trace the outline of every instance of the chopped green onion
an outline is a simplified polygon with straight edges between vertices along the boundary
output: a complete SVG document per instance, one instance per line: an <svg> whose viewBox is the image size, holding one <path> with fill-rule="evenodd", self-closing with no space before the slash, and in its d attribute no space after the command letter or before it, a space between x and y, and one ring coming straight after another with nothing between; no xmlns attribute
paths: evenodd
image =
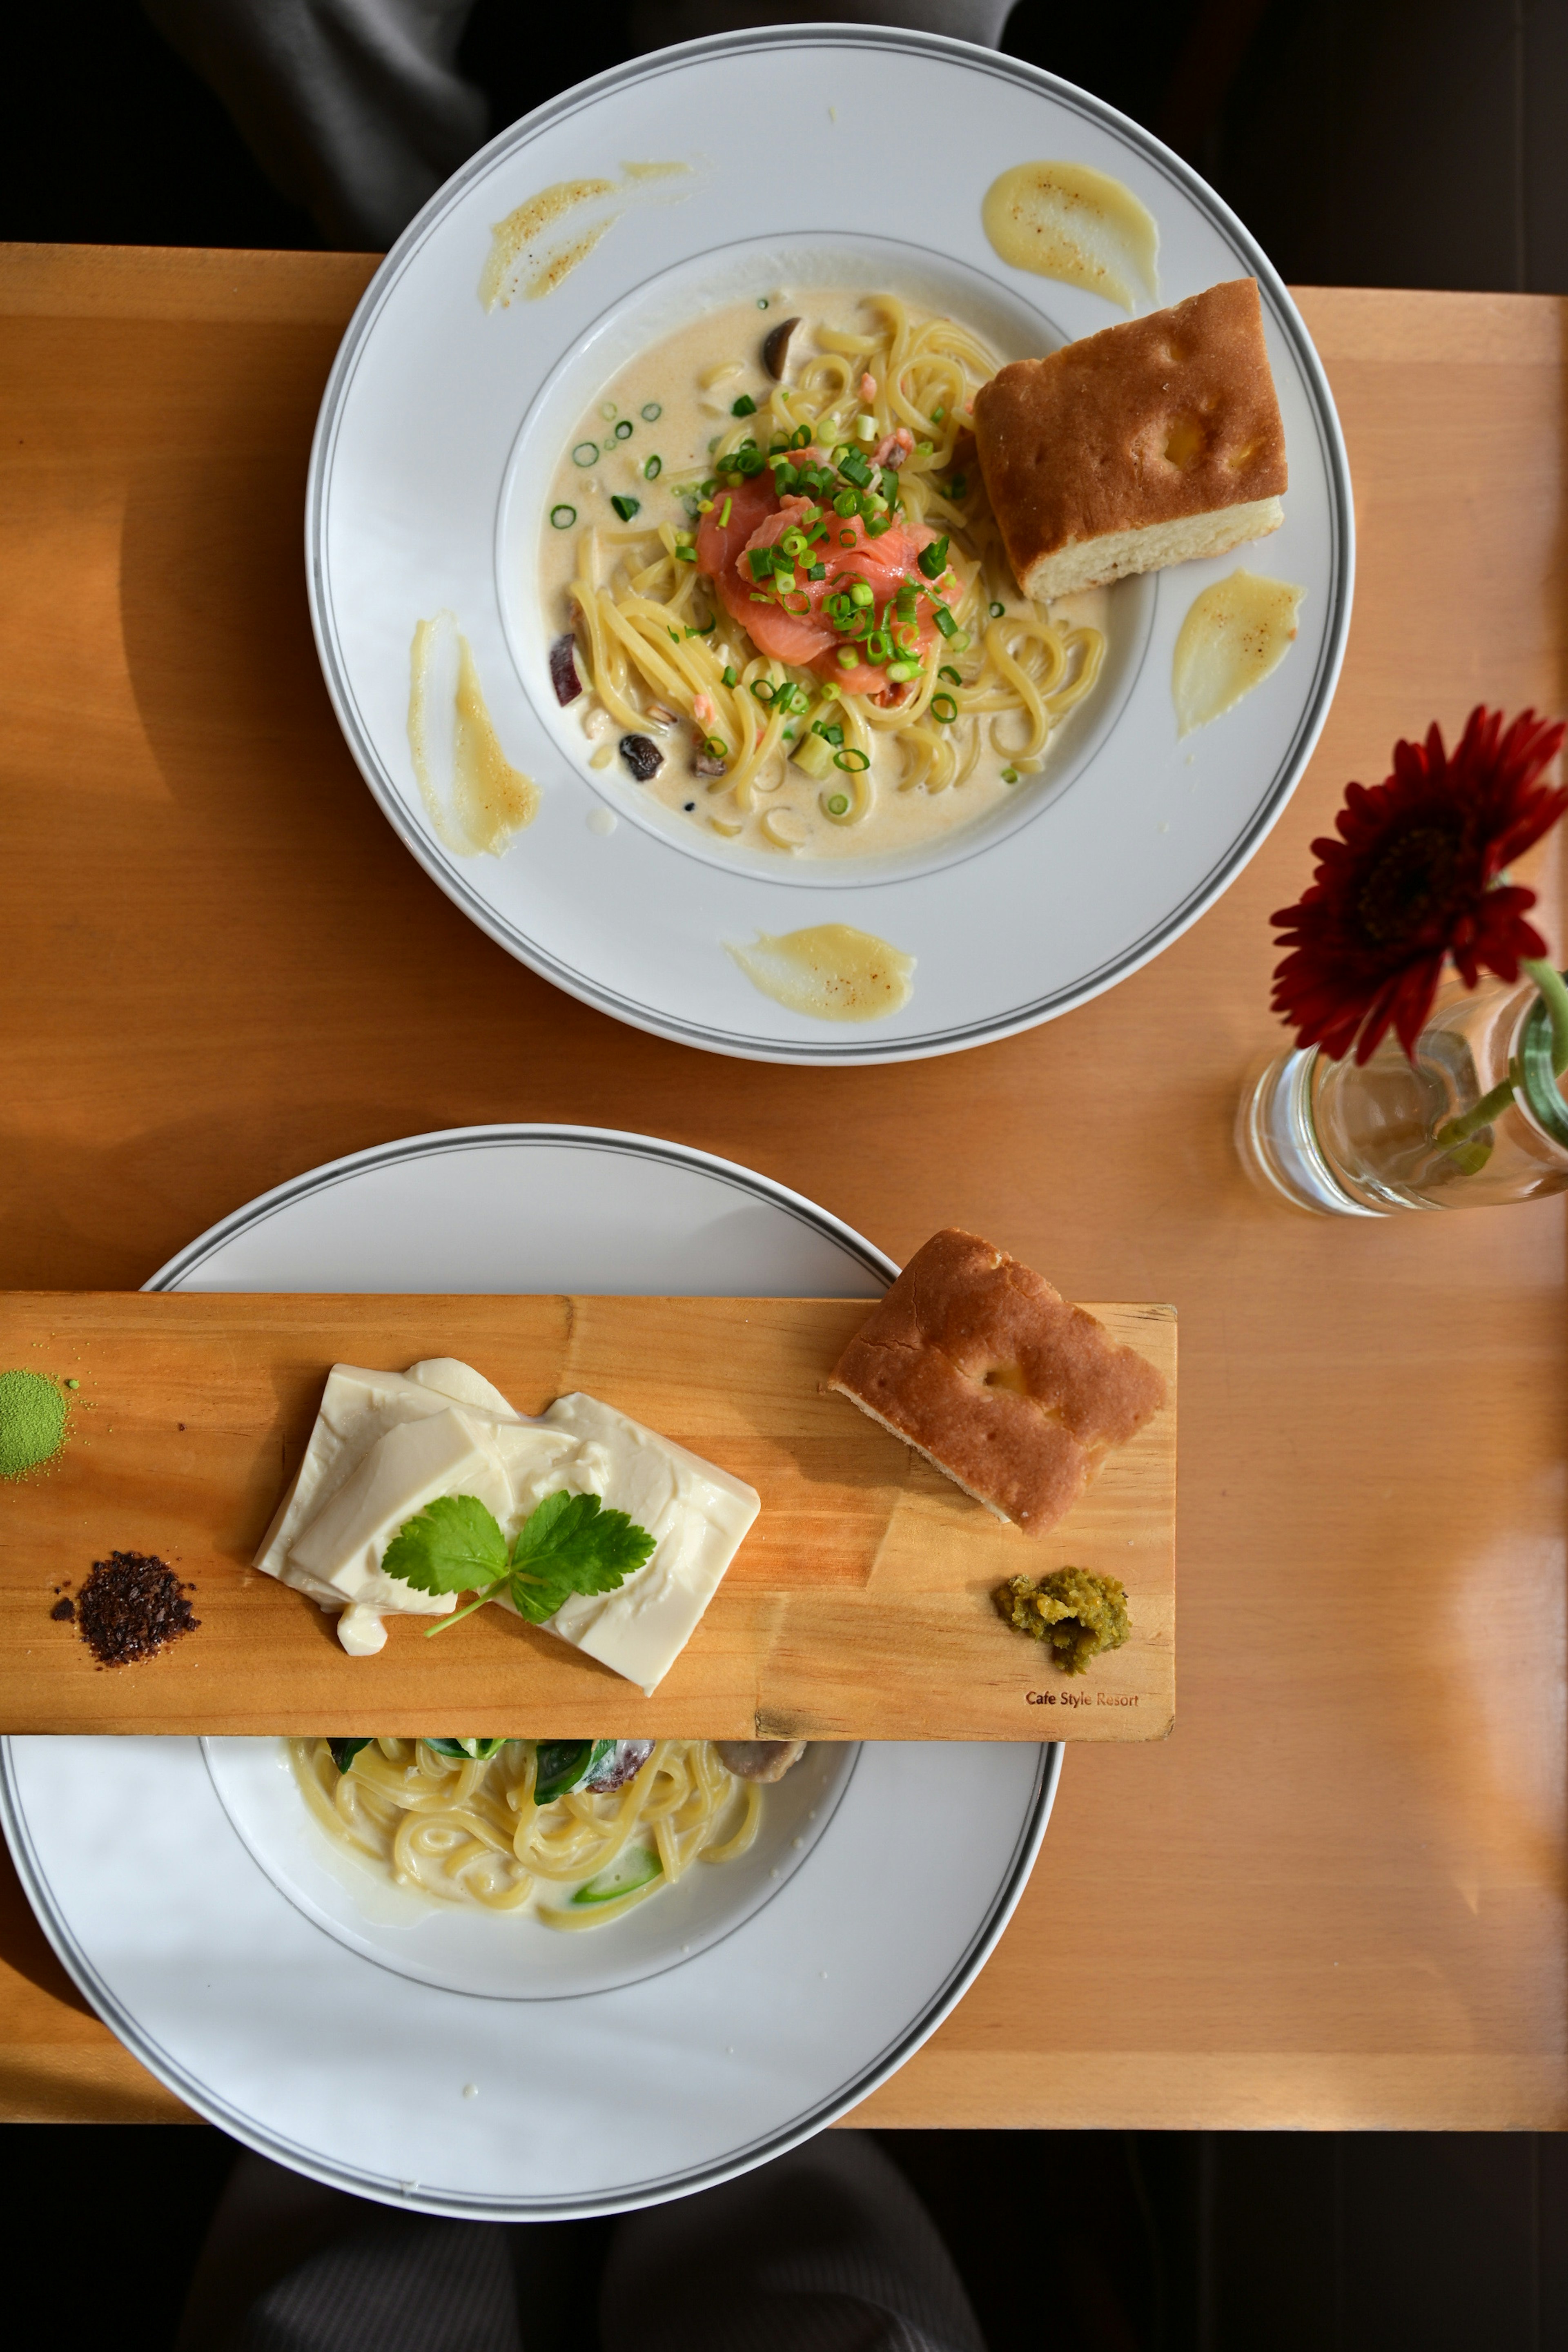
<svg viewBox="0 0 1568 2352"><path fill-rule="evenodd" d="M613 419L616 415L616 404L612 402L606 402L601 404L600 415L606 419Z"/></svg>
<svg viewBox="0 0 1568 2352"><path fill-rule="evenodd" d="M865 772L870 764L868 755L857 748L852 747L835 752L834 764L845 772L857 773Z"/></svg>
<svg viewBox="0 0 1568 2352"><path fill-rule="evenodd" d="M838 472L858 488L863 490L868 488L871 480L871 471L863 454L853 448L847 448L837 467Z"/></svg>
<svg viewBox="0 0 1568 2352"><path fill-rule="evenodd" d="M631 420L623 418L614 426L614 436L618 442L629 438L634 429Z"/></svg>
<svg viewBox="0 0 1568 2352"><path fill-rule="evenodd" d="M704 751L710 759L719 760L727 760L730 755L730 748L724 740L714 736L708 736L704 742Z"/></svg>
<svg viewBox="0 0 1568 2352"><path fill-rule="evenodd" d="M732 509L732 496L726 494L719 519L719 527L725 530L728 526Z"/></svg>
<svg viewBox="0 0 1568 2352"><path fill-rule="evenodd" d="M869 583L864 581L856 581L848 591L851 603L858 607L870 606L874 602L874 593Z"/></svg>
<svg viewBox="0 0 1568 2352"><path fill-rule="evenodd" d="M941 723L949 724L956 720L958 714L958 707L953 698L950 695L943 693L932 697L930 706L931 716ZM941 675L947 676L949 672L943 671Z"/></svg>
<svg viewBox="0 0 1568 2352"><path fill-rule="evenodd" d="M966 497L968 486L966 477L961 474L952 477L949 485L948 495L953 502L962 503Z"/></svg>
<svg viewBox="0 0 1568 2352"><path fill-rule="evenodd" d="M947 566L949 538L945 535L921 551L918 559L919 569L927 580L933 581L939 580Z"/></svg>
<svg viewBox="0 0 1568 2352"><path fill-rule="evenodd" d="M749 550L747 560L753 581L760 583L773 576L775 570L775 550L770 546Z"/></svg>
<svg viewBox="0 0 1568 2352"><path fill-rule="evenodd" d="M844 730L841 725L836 722L824 726L823 732L826 740L837 749L842 749L844 744Z"/></svg>
<svg viewBox="0 0 1568 2352"><path fill-rule="evenodd" d="M936 603L933 607L933 615L937 628L945 639L952 642L958 634L957 625L951 612L945 604Z"/></svg>
<svg viewBox="0 0 1568 2352"><path fill-rule="evenodd" d="M828 797L826 803L826 806L829 814L836 816L842 816L847 814L850 804L848 796L842 793L836 793Z"/></svg>
<svg viewBox="0 0 1568 2352"><path fill-rule="evenodd" d="M992 619L998 619L1005 616L1005 605L1000 602L993 601L989 608L989 614Z"/></svg>
<svg viewBox="0 0 1568 2352"><path fill-rule="evenodd" d="M855 429L858 440L870 444L879 437L876 417L863 412L856 417Z"/></svg>
<svg viewBox="0 0 1568 2352"><path fill-rule="evenodd" d="M662 471L662 458L658 454L648 457L642 468L645 479L652 480L658 478Z"/></svg>
<svg viewBox="0 0 1568 2352"><path fill-rule="evenodd" d="M820 581L826 578L826 566L819 562L810 565L806 574L807 578L813 581Z"/></svg>
<svg viewBox="0 0 1568 2352"><path fill-rule="evenodd" d="M847 519L855 515L858 509L858 499L853 492L839 492L835 498L833 502L835 510L840 517Z"/></svg>
<svg viewBox="0 0 1568 2352"><path fill-rule="evenodd" d="M731 414L737 417L749 416L757 414L757 403L749 394L742 393L731 404Z"/></svg>
<svg viewBox="0 0 1568 2352"><path fill-rule="evenodd" d="M847 647L841 647L838 651L837 658L840 666L847 669L854 669L859 666L859 656Z"/></svg>
<svg viewBox="0 0 1568 2352"><path fill-rule="evenodd" d="M890 638L884 629L873 629L866 639L865 650L868 660L879 665L890 661L894 653Z"/></svg>
<svg viewBox="0 0 1568 2352"><path fill-rule="evenodd" d="M919 662L905 659L895 661L889 664L887 674L890 683L902 684L921 675L921 666Z"/></svg>
<svg viewBox="0 0 1568 2352"><path fill-rule="evenodd" d="M759 298L756 306L760 310L766 310L769 307L768 298Z"/></svg>
<svg viewBox="0 0 1568 2352"><path fill-rule="evenodd" d="M1019 774L1016 769L1010 766L1001 771L1001 780L1005 782L1010 784L1015 783L1019 781Z"/></svg>
<svg viewBox="0 0 1568 2352"><path fill-rule="evenodd" d="M901 621L913 621L916 615L919 592L913 583L906 580L899 587L895 597L896 609Z"/></svg>
<svg viewBox="0 0 1568 2352"><path fill-rule="evenodd" d="M782 609L796 617L807 617L812 610L809 595L805 590L791 586L786 588L780 584L780 602ZM798 596L798 604L791 600Z"/></svg>
<svg viewBox="0 0 1568 2352"><path fill-rule="evenodd" d="M796 586L795 574L787 561L781 564L775 558L773 574L775 585L782 595L795 592Z"/></svg>
<svg viewBox="0 0 1568 2352"><path fill-rule="evenodd" d="M577 511L574 507L565 503L560 503L552 508L550 518L552 527L558 530L566 530L577 521Z"/></svg>
<svg viewBox="0 0 1568 2352"><path fill-rule="evenodd" d="M775 692L773 682L765 677L751 681L749 689L754 698L765 706L772 704L774 699Z"/></svg>
<svg viewBox="0 0 1568 2352"><path fill-rule="evenodd" d="M640 413L644 421L650 423L657 422L662 414L661 404L657 402L649 402L642 406Z"/></svg>
<svg viewBox="0 0 1568 2352"><path fill-rule="evenodd" d="M927 458L934 455L934 446L930 440L921 440L916 443L915 455L919 457Z"/></svg>
<svg viewBox="0 0 1568 2352"><path fill-rule="evenodd" d="M962 686L963 682L960 671L950 666L943 666L938 671L939 677L956 686Z"/></svg>
<svg viewBox="0 0 1568 2352"><path fill-rule="evenodd" d="M673 642L679 645L681 641L680 632L673 626L667 628L667 632Z"/></svg>
<svg viewBox="0 0 1568 2352"><path fill-rule="evenodd" d="M969 649L972 641L968 632L957 629L949 636L949 643L952 650L958 655Z"/></svg>
<svg viewBox="0 0 1568 2352"><path fill-rule="evenodd" d="M753 445L748 445L734 453L729 462L731 468L745 479L760 473L766 462L762 452Z"/></svg>
<svg viewBox="0 0 1568 2352"><path fill-rule="evenodd" d="M892 527L893 517L888 513L873 514L867 519L865 526L867 538L878 538Z"/></svg>
<svg viewBox="0 0 1568 2352"><path fill-rule="evenodd" d="M684 562L695 564L698 559L695 548L689 545L678 544L675 551L677 560Z"/></svg>
<svg viewBox="0 0 1568 2352"><path fill-rule="evenodd" d="M573 452L574 462L581 467L586 468L595 463L599 455L598 446L595 442L585 440L577 444Z"/></svg>
<svg viewBox="0 0 1568 2352"><path fill-rule="evenodd" d="M856 539L853 530L841 530L838 535L839 543L842 547L852 549L856 543Z"/></svg>
<svg viewBox="0 0 1568 2352"><path fill-rule="evenodd" d="M722 674L722 684L727 688L733 688L737 683L737 673L731 666L726 666Z"/></svg>
<svg viewBox="0 0 1568 2352"><path fill-rule="evenodd" d="M610 502L616 514L625 521L632 520L640 509L640 501L634 497L617 494L613 496Z"/></svg>
<svg viewBox="0 0 1568 2352"><path fill-rule="evenodd" d="M931 412L931 423L938 424L942 422L945 413L944 407L939 407Z"/></svg>

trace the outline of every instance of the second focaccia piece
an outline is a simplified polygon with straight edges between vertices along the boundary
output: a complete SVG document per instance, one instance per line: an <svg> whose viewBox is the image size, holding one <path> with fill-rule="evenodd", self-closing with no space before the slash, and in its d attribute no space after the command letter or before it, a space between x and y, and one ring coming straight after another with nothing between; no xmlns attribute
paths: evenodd
<svg viewBox="0 0 1568 2352"><path fill-rule="evenodd" d="M1095 1318L1066 1301L1046 1279L991 1244L959 1229L944 1229L921 1248L842 1353L827 1384L911 1445L987 1507L1031 1535L1044 1534L1077 1503L1107 1450L1131 1438L1165 1402L1164 1379L1138 1351L1113 1340Z"/></svg>
<svg viewBox="0 0 1568 2352"><path fill-rule="evenodd" d="M1036 602L1189 559L1223 553L1279 528L1288 480L1283 427L1268 358L1257 281L1246 278L1220 284L1164 310L1101 331L1041 358L1005 365L974 397L974 433L987 492L1020 588Z"/></svg>

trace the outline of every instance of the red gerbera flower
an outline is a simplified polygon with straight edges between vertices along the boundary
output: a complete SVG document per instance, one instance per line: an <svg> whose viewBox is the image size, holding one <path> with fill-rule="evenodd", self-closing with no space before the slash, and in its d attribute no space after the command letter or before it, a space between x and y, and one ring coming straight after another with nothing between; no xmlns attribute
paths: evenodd
<svg viewBox="0 0 1568 2352"><path fill-rule="evenodd" d="M1289 952L1276 969L1273 1009L1296 1028L1298 1046L1320 1045L1338 1059L1355 1044L1357 1063L1366 1062L1392 1024L1408 1056L1428 1016L1448 955L1472 989L1484 967L1511 983L1523 959L1544 957L1547 945L1525 917L1537 894L1519 886L1497 887L1497 877L1568 809L1568 790L1539 782L1563 739L1565 729L1526 711L1503 732L1502 714L1477 706L1451 758L1435 723L1422 746L1402 740L1394 747L1394 773L1376 789L1352 782L1336 823L1340 838L1319 838L1310 845L1319 861L1311 886L1299 903L1270 917Z"/></svg>

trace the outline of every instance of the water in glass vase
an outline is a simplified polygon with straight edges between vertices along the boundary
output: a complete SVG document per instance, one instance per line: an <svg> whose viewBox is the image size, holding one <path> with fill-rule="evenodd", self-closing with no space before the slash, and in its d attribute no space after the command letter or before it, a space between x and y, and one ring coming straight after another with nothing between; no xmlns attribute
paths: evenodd
<svg viewBox="0 0 1568 2352"><path fill-rule="evenodd" d="M1279 1056L1246 1092L1237 1124L1238 1147L1254 1179L1303 1208L1351 1215L1510 1203L1568 1189L1568 1144L1551 1130L1564 1124L1562 1093L1547 1062L1532 1088L1522 1082L1520 1056L1528 1024L1539 1030L1545 1014L1533 981L1467 991L1456 981L1446 983L1410 1061L1391 1034L1363 1066L1313 1051Z"/></svg>

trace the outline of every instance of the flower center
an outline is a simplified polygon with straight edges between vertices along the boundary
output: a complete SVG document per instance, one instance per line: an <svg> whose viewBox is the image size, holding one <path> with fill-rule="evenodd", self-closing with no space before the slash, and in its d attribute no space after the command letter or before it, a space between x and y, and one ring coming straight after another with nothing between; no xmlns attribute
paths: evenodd
<svg viewBox="0 0 1568 2352"><path fill-rule="evenodd" d="M1381 946L1392 944L1420 931L1435 913L1447 911L1451 904L1458 863L1458 844L1452 834L1430 825L1413 827L1387 844L1363 881L1356 902L1361 926L1367 940Z"/></svg>

